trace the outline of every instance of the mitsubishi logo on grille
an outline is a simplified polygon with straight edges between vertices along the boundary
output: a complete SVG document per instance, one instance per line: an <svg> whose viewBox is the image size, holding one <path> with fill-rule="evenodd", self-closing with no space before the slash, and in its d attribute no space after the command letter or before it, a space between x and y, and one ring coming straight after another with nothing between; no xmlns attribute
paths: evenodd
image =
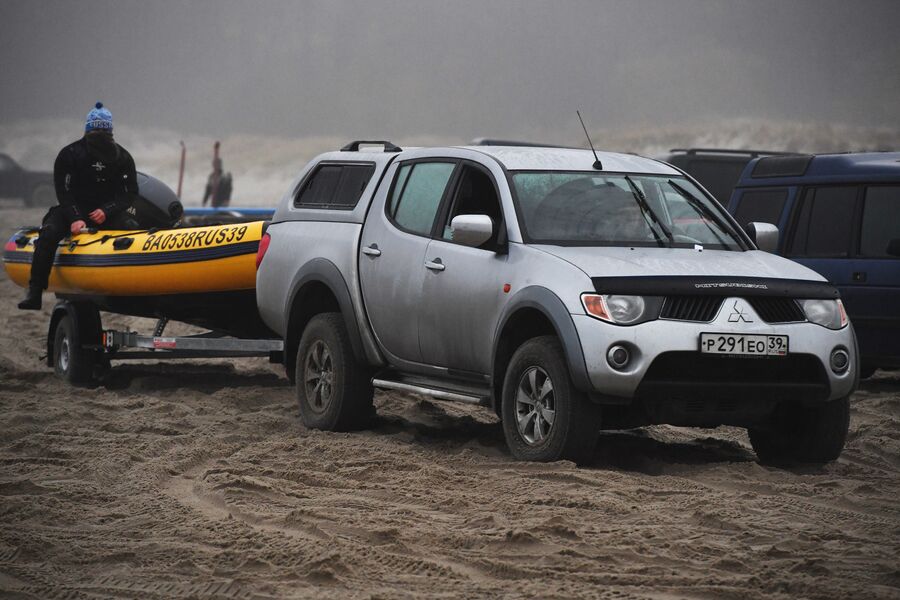
<svg viewBox="0 0 900 600"><path fill-rule="evenodd" d="M745 312L738 306L737 300L735 300L733 306L732 313L728 317L728 322L733 323L743 322L746 323L751 323L754 321L749 318Z"/></svg>

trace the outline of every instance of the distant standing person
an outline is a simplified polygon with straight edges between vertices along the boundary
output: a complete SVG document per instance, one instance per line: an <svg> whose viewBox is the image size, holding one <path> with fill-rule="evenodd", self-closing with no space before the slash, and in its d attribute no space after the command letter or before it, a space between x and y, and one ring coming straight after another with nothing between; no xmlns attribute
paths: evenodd
<svg viewBox="0 0 900 600"><path fill-rule="evenodd" d="M58 205L50 208L43 219L39 235L35 244L28 292L24 300L17 305L20 310L39 310L42 304L42 291L46 290L58 243L69 234L77 234L87 227L110 229L130 229L138 227L128 211L138 190L134 160L128 151L114 141L112 114L98 101L86 116L84 136L60 150L54 165L54 182Z"/></svg>
<svg viewBox="0 0 900 600"><path fill-rule="evenodd" d="M204 195L202 204L204 207L209 199L212 208L229 206L232 190L232 177L230 172L223 174L222 161L219 157L213 159L212 165L213 169L209 176Z"/></svg>

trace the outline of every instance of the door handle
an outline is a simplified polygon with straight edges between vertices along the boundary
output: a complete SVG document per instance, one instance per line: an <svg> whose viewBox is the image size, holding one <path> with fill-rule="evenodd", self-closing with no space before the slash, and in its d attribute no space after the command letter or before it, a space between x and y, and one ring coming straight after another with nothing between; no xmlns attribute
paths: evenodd
<svg viewBox="0 0 900 600"><path fill-rule="evenodd" d="M424 263L426 268L435 271L444 271L445 267L440 258L436 258L432 261L427 261Z"/></svg>
<svg viewBox="0 0 900 600"><path fill-rule="evenodd" d="M368 256L377 257L381 255L381 252L376 243L374 243L369 246L362 248L362 252Z"/></svg>

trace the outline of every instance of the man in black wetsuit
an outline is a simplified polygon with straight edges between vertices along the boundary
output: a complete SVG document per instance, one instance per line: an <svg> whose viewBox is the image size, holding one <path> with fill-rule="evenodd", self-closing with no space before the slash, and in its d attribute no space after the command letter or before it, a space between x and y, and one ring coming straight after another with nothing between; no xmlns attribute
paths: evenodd
<svg viewBox="0 0 900 600"><path fill-rule="evenodd" d="M87 115L84 136L61 150L54 164L54 182L59 205L52 207L44 217L39 236L35 244L29 287L26 298L18 304L19 309L36 310L41 308L43 291L47 286L57 247L60 241L69 234L76 234L86 227L109 229L130 229L138 228L128 211L138 190L134 161L130 154L113 140L112 114L99 101Z"/></svg>

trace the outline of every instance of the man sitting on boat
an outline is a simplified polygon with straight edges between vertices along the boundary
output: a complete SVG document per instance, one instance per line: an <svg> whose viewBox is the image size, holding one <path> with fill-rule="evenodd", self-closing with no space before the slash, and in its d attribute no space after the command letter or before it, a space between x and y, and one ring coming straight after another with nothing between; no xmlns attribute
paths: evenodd
<svg viewBox="0 0 900 600"><path fill-rule="evenodd" d="M58 243L69 234L75 235L87 227L105 229L136 229L138 225L128 212L133 198L138 192L135 164L130 154L113 140L113 124L111 112L98 102L86 117L84 137L61 149L54 166L54 180L58 203L44 216L39 236L35 244L28 292L24 300L18 304L19 309L36 310L41 308L43 291L47 287Z"/></svg>

